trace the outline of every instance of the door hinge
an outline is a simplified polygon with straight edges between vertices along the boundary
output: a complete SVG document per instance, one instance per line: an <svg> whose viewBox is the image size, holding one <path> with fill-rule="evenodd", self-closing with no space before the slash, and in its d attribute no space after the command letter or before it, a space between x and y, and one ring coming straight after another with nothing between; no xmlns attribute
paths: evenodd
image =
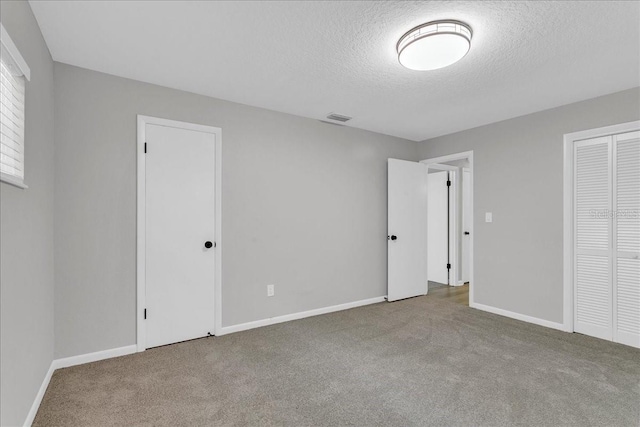
<svg viewBox="0 0 640 427"><path fill-rule="evenodd" d="M144 146L144 152L146 155L147 151L147 144L145 141Z"/></svg>
<svg viewBox="0 0 640 427"><path fill-rule="evenodd" d="M144 318L146 321L147 317L147 310L145 307L144 312Z"/></svg>
<svg viewBox="0 0 640 427"><path fill-rule="evenodd" d="M449 263L448 262L447 267L448 270L451 269L451 264Z"/></svg>
<svg viewBox="0 0 640 427"><path fill-rule="evenodd" d="M447 180L447 187L450 187L451 185L451 181L449 180Z"/></svg>

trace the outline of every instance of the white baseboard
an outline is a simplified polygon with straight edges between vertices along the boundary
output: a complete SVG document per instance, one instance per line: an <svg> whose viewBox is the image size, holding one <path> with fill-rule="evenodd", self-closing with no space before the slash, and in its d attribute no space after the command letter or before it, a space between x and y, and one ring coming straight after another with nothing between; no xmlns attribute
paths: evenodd
<svg viewBox="0 0 640 427"><path fill-rule="evenodd" d="M342 304L322 308L301 312L255 321L229 326L220 328L217 334L219 336L242 331L261 327L310 317L335 312L372 304L386 301L386 296L381 296L373 298Z"/></svg>
<svg viewBox="0 0 640 427"><path fill-rule="evenodd" d="M136 353L137 349L136 344L122 347L74 356L65 358L57 359L52 362L54 369L64 368L78 365L102 360L126 355Z"/></svg>
<svg viewBox="0 0 640 427"><path fill-rule="evenodd" d="M52 362L44 378L40 388L28 413L24 425L26 427L30 427L34 420L43 398L52 377L52 375L55 369Z"/></svg>
<svg viewBox="0 0 640 427"><path fill-rule="evenodd" d="M503 316L530 323L550 328L567 332L567 329L564 324L550 321L526 315L490 306L482 304L475 303L471 303L469 307L484 311Z"/></svg>
<svg viewBox="0 0 640 427"><path fill-rule="evenodd" d="M74 366L135 353L137 352L137 345L131 345L122 347L101 351L53 360L33 403L24 425L29 426L32 424L52 376L53 372L58 369ZM225 327L222 328L217 335L224 335L236 332L313 316L344 310L385 301L386 296L382 296L373 298L296 313Z"/></svg>
<svg viewBox="0 0 640 427"><path fill-rule="evenodd" d="M75 356L53 360L33 403L25 421L24 426L31 426L36 415L53 374L56 369L64 368L111 358L137 353L137 344L122 347ZM223 335L304 318L340 311L386 301L386 295L373 298L311 310L255 321L230 326L222 327L217 335ZM567 331L562 323L553 322L478 303L471 303L470 307L495 314L562 331Z"/></svg>
<svg viewBox="0 0 640 427"><path fill-rule="evenodd" d="M127 346L75 356L53 360L48 371L36 396L24 423L26 427L31 426L34 420L43 398L53 374L56 369L64 368L92 362L135 353L138 350L136 345Z"/></svg>

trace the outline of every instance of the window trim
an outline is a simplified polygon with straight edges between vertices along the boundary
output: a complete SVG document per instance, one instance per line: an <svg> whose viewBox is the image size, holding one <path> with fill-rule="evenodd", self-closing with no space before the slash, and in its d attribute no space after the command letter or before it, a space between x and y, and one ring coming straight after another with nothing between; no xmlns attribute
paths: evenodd
<svg viewBox="0 0 640 427"><path fill-rule="evenodd" d="M0 172L0 182L2 182L22 189L26 189L30 188L24 183L24 180L15 177L11 175L10 175Z"/></svg>
<svg viewBox="0 0 640 427"><path fill-rule="evenodd" d="M2 23L0 23L0 48L10 56L12 61L19 69L25 77L26 81L30 81L30 69L17 47L9 35ZM27 189L28 187L24 181L24 176L22 179L5 173L0 172L0 182L8 184L23 189ZM25 160L22 161L26 163L26 134L23 148L25 152ZM26 126L26 97L25 99L25 128Z"/></svg>
<svg viewBox="0 0 640 427"><path fill-rule="evenodd" d="M30 69L16 46L7 32L4 26L0 22L0 41L13 60L20 70L24 75L27 81L30 81Z"/></svg>

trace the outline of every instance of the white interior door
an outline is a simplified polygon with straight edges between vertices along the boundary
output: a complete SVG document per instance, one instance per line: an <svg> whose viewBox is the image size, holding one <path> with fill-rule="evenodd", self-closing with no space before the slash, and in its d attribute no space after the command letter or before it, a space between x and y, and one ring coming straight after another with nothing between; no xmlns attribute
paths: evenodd
<svg viewBox="0 0 640 427"><path fill-rule="evenodd" d="M146 124L146 214L146 331L146 347L148 348L205 336L214 332L214 277L215 266L214 247L207 248L215 242L215 134L164 126Z"/></svg>
<svg viewBox="0 0 640 427"><path fill-rule="evenodd" d="M427 201L428 183L427 166L421 163L392 159L388 159L388 301L392 301L426 294L428 289L427 272Z"/></svg>
<svg viewBox="0 0 640 427"><path fill-rule="evenodd" d="M615 283L614 292L614 323L613 340L624 344L640 347L640 166L640 132L632 132L614 136L615 177L614 184L614 199L615 213L613 217L615 233L613 237L615 241L614 258Z"/></svg>
<svg viewBox="0 0 640 427"><path fill-rule="evenodd" d="M449 261L449 230L447 226L449 219L448 194L449 188L446 183L449 179L449 172L445 171L433 172L432 170L428 175L428 280L443 284L449 284L449 272L447 268Z"/></svg>
<svg viewBox="0 0 640 427"><path fill-rule="evenodd" d="M461 278L463 283L469 282L470 278L470 246L471 238L470 233L472 221L471 201L470 176L470 171L467 169L463 169L462 176L462 240L462 247Z"/></svg>
<svg viewBox="0 0 640 427"><path fill-rule="evenodd" d="M574 191L575 245L574 269L575 273L574 300L574 331L604 339L612 340L612 293L613 287L611 265L611 237L612 222L608 213L612 205L611 176L611 136L575 142L575 187Z"/></svg>

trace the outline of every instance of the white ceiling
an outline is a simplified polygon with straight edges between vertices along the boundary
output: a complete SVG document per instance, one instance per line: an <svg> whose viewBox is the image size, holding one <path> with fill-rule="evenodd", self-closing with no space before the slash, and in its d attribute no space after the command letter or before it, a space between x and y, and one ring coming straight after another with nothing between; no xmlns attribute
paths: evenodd
<svg viewBox="0 0 640 427"><path fill-rule="evenodd" d="M330 2L84 1L30 1L54 60L115 75L320 120L331 112L355 117L347 125L415 140L421 140L613 92L640 86L640 2ZM474 33L471 50L462 61L441 70L422 72L406 70L398 64L394 46L402 34L419 23L444 18L463 20L472 26Z"/></svg>

